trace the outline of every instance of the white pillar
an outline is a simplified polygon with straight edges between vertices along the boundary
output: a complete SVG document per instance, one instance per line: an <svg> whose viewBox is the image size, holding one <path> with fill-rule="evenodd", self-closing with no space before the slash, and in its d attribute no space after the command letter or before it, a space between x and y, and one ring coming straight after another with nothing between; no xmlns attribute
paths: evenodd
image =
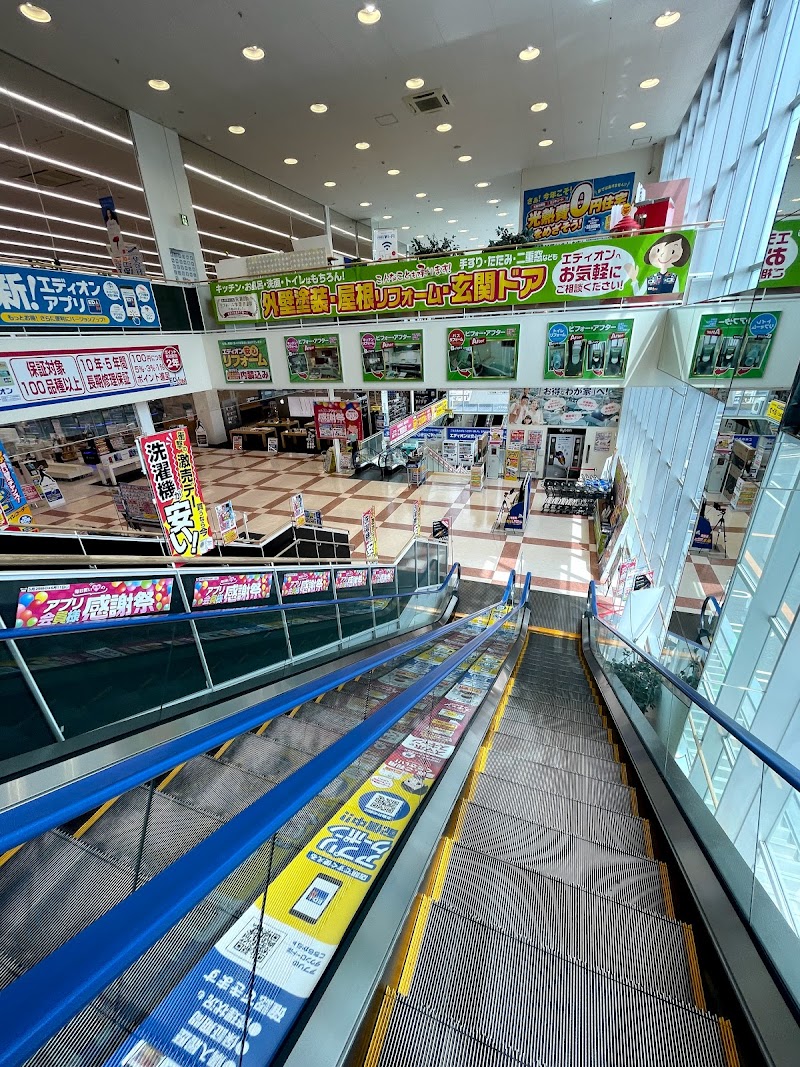
<svg viewBox="0 0 800 1067"><path fill-rule="evenodd" d="M139 401L134 404L135 413L142 435L151 435L156 432L149 406L148 401Z"/></svg>
<svg viewBox="0 0 800 1067"><path fill-rule="evenodd" d="M217 391L213 390L198 392L193 392L192 395L196 414L206 433L209 445L223 445L227 443L227 434Z"/></svg>
<svg viewBox="0 0 800 1067"><path fill-rule="evenodd" d="M186 270L174 265L170 249L193 255L198 280L206 280L203 256L178 136L176 132L133 112L129 112L130 125L149 214L165 279L170 280L192 280ZM184 224L182 217L188 220L188 225Z"/></svg>

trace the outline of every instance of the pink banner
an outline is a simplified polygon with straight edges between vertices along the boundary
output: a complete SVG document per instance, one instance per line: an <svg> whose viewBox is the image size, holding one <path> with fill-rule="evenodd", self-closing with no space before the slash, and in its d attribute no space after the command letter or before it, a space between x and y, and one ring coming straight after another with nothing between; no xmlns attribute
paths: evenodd
<svg viewBox="0 0 800 1067"><path fill-rule="evenodd" d="M284 576L281 588L282 597L327 591L330 586L330 571L320 571L318 572L295 572L289 573Z"/></svg>
<svg viewBox="0 0 800 1067"><path fill-rule="evenodd" d="M391 567L392 568L373 568L371 572L372 580L373 585L382 584L393 583L395 579L395 568Z"/></svg>
<svg viewBox="0 0 800 1067"><path fill-rule="evenodd" d="M164 578L155 580L114 581L26 587L20 590L16 618L16 628L58 625L71 625L139 616L168 611L170 606L173 578Z"/></svg>
<svg viewBox="0 0 800 1067"><path fill-rule="evenodd" d="M270 596L272 576L268 574L228 574L195 579L192 608L216 606L266 599Z"/></svg>
<svg viewBox="0 0 800 1067"><path fill-rule="evenodd" d="M346 589L366 587L367 583L367 572L364 570L342 570L337 572L335 583L337 589Z"/></svg>

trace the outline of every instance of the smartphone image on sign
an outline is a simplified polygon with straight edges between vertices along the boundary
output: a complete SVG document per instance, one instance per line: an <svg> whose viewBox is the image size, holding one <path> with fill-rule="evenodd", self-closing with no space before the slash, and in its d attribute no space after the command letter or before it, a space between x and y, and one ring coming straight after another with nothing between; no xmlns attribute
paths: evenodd
<svg viewBox="0 0 800 1067"><path fill-rule="evenodd" d="M120 291L122 295L128 316L132 319L138 322L140 319L140 310L134 289L130 287L120 286Z"/></svg>
<svg viewBox="0 0 800 1067"><path fill-rule="evenodd" d="M309 923L316 923L322 915L342 885L342 882L324 875L317 875L290 910L291 915L300 918Z"/></svg>

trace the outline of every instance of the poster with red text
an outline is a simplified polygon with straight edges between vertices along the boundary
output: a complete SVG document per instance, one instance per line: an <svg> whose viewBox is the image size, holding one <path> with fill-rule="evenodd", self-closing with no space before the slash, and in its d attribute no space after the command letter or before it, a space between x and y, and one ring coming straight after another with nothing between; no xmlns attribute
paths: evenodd
<svg viewBox="0 0 800 1067"><path fill-rule="evenodd" d="M178 428L139 438L139 443L143 467L153 489L157 509L167 543L171 554L184 557L200 556L213 548L214 542L193 458L187 428Z"/></svg>

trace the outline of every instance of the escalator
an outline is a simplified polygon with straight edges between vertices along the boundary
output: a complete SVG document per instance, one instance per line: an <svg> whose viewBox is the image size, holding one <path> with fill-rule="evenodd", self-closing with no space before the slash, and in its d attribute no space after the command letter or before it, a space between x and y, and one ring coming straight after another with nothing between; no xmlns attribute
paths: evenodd
<svg viewBox="0 0 800 1067"><path fill-rule="evenodd" d="M345 684L333 685L317 698L180 765L161 778L136 787L65 826L47 832L0 857L0 988L5 988L196 846L414 685L455 656L494 622L499 630L444 677L425 696L280 829L264 846L145 956L134 969L139 982L126 975L94 1001L32 1059L37 1064L100 1065L120 1047L147 1014L223 931L245 912L255 896L288 869L314 835L405 739L414 734L433 751L458 723L430 716L445 693L456 689L464 700L470 699L481 662L496 672L515 637L502 622L510 605L500 601L495 608L409 643L415 647ZM141 988L141 975L147 974L146 989ZM423 776L418 793L428 788Z"/></svg>
<svg viewBox="0 0 800 1067"><path fill-rule="evenodd" d="M668 869L654 857L649 823L638 816L637 799L577 654L576 640L532 632L438 852L424 892L415 903L390 983L383 993L367 1052L360 1061L368 1067L427 1067L472 1064L512 1065L611 1064L673 1067L684 1064L736 1067L738 1061L730 1024L707 1011L692 929L675 918Z"/></svg>

